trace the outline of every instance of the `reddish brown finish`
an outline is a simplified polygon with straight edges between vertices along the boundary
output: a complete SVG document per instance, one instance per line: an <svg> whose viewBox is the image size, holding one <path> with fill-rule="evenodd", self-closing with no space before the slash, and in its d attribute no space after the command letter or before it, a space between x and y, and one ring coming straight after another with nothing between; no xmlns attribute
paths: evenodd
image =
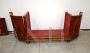
<svg viewBox="0 0 90 53"><path fill-rule="evenodd" d="M17 36L18 39L23 40L27 38L23 37L27 34L25 33L26 31L24 27L24 22L23 24L22 16L10 16L14 18L11 18L15 32L16 32Z"/></svg>
<svg viewBox="0 0 90 53"><path fill-rule="evenodd" d="M64 33L63 30L60 29L54 29L50 31L53 33L51 34L51 38L49 37L49 30L31 30L34 36L38 38L38 41L45 41L46 40L52 39L52 40L62 40L63 38L61 36L62 36L65 38L64 40L71 40L71 35L69 34ZM35 40L31 40L31 41L35 41ZM42 39L42 40L41 39ZM44 40L43 40L44 39Z"/></svg>
<svg viewBox="0 0 90 53"><path fill-rule="evenodd" d="M4 35L8 35L8 32L5 20L5 18L0 18L0 36Z"/></svg>
<svg viewBox="0 0 90 53"><path fill-rule="evenodd" d="M70 32L70 28L71 18L71 14L70 14L67 12L65 12L65 16L64 27L64 31L65 33Z"/></svg>
<svg viewBox="0 0 90 53"><path fill-rule="evenodd" d="M10 17L11 17L12 22L14 29L17 36L16 36L19 40L27 41L28 38L28 35L30 39L32 38L30 38L30 34L28 34L28 27L29 27L29 29L31 28L29 26L28 24L25 24L25 23L28 23L28 21L27 20L29 19L27 17L26 15L25 16L14 16L12 12L9 12L10 13ZM24 18L26 18L24 19ZM27 22L26 21L27 21Z"/></svg>
<svg viewBox="0 0 90 53"><path fill-rule="evenodd" d="M59 29L45 30L31 30L30 20L30 16L28 11L24 16L14 16L13 13L10 13L12 22L13 24L13 26L16 32L18 39L20 40L27 41L25 42L30 41L30 42L33 41L48 41L49 39L57 41L55 40L63 40L61 39L66 40L71 40L77 37L79 33L80 24L82 15L73 16L70 14L66 12L65 15L65 20L64 27L64 31L63 29ZM50 34L51 37L49 37Z"/></svg>
<svg viewBox="0 0 90 53"><path fill-rule="evenodd" d="M68 33L72 35L72 39L74 39L79 35L80 23L81 25L82 12L79 13L79 15L74 16L70 14L67 12L66 11L65 16L64 28L64 32L67 33Z"/></svg>
<svg viewBox="0 0 90 53"><path fill-rule="evenodd" d="M25 26L27 29L28 31L28 27L31 31L30 19L30 15L28 11L23 17L24 17L24 22Z"/></svg>

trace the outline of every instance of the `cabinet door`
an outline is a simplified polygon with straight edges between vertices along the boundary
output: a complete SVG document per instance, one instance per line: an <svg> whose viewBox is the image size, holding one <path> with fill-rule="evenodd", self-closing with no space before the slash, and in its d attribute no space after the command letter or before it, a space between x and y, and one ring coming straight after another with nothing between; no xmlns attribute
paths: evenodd
<svg viewBox="0 0 90 53"><path fill-rule="evenodd" d="M25 30L24 23L22 17L23 16L11 16L13 26L17 35L18 39L23 40L24 40L27 34L25 34Z"/></svg>
<svg viewBox="0 0 90 53"><path fill-rule="evenodd" d="M73 34L78 35L79 35L80 26L81 22L81 16L76 16L72 17L74 18L74 24L73 22L74 25L73 30Z"/></svg>
<svg viewBox="0 0 90 53"><path fill-rule="evenodd" d="M27 30L29 30L27 29L31 30L31 26L30 19L30 15L28 11L24 16L24 23Z"/></svg>
<svg viewBox="0 0 90 53"><path fill-rule="evenodd" d="M8 33L7 26L6 25L5 18L0 18L0 35L7 35Z"/></svg>
<svg viewBox="0 0 90 53"><path fill-rule="evenodd" d="M73 19L75 19L74 24L75 24L74 27L74 33L78 35L79 33L80 26L81 22L81 16L77 16Z"/></svg>
<svg viewBox="0 0 90 53"><path fill-rule="evenodd" d="M65 16L64 27L64 31L65 33L69 33L70 31L71 26L71 22L72 16L68 13L66 11Z"/></svg>

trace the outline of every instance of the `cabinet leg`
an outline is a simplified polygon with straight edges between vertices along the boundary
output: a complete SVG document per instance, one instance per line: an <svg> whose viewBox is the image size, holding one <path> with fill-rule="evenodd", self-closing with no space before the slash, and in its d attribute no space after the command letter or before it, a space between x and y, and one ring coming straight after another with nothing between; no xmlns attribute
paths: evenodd
<svg viewBox="0 0 90 53"><path fill-rule="evenodd" d="M72 40L65 40L65 42L70 42Z"/></svg>
<svg viewBox="0 0 90 53"><path fill-rule="evenodd" d="M27 44L30 44L30 41L26 41Z"/></svg>

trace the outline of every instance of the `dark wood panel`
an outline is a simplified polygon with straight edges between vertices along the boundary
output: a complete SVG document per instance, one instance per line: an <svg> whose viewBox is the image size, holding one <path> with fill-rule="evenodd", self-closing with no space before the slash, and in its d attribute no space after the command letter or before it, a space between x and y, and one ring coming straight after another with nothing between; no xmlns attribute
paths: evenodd
<svg viewBox="0 0 90 53"><path fill-rule="evenodd" d="M65 33L68 33L72 35L72 38L76 38L79 34L80 27L82 15L82 12L79 13L79 15L76 15L74 16L66 12L66 15L64 15L68 17L65 17L64 30ZM68 22L68 20L69 20L69 21ZM69 25L69 26L68 27L68 25ZM67 30L68 30L68 31L67 32Z"/></svg>
<svg viewBox="0 0 90 53"><path fill-rule="evenodd" d="M5 18L0 18L0 36L4 35L8 35L8 32L6 23Z"/></svg>

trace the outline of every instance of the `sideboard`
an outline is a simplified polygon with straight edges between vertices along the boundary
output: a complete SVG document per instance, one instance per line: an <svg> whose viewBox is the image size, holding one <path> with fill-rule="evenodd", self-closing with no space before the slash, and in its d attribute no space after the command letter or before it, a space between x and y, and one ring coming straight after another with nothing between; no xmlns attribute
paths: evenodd
<svg viewBox="0 0 90 53"><path fill-rule="evenodd" d="M70 41L77 38L79 34L79 32L82 16L82 12L79 13L79 15L73 15L67 12L65 12L65 18L64 25L64 29L55 29L41 30L31 30L30 14L28 11L24 16L19 16L13 15L13 12L9 12L10 14L10 15L12 22L16 35L19 40L24 41L27 43L29 43L35 41L50 41L48 40L57 41L63 40L66 41Z"/></svg>

